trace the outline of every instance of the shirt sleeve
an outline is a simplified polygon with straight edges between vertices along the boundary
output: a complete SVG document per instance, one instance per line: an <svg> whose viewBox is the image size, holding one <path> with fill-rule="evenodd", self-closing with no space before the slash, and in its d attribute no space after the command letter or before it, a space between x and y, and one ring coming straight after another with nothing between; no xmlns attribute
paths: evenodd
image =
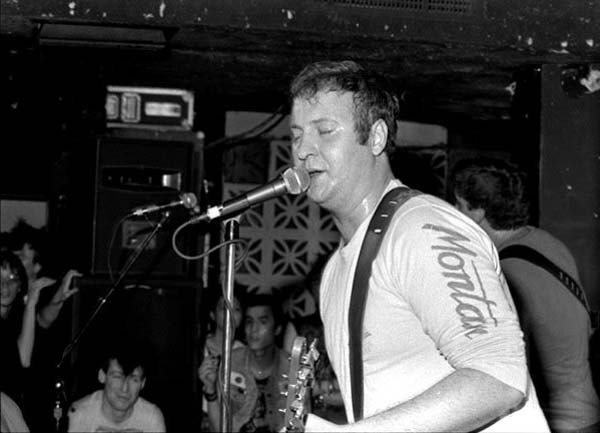
<svg viewBox="0 0 600 433"><path fill-rule="evenodd" d="M454 369L469 368L484 372L526 394L528 379L523 338L513 301L500 268L496 250L491 241L481 229L451 207L415 206L400 215L394 227L392 251L399 255L395 283L421 323L424 331L434 342L439 352Z"/></svg>

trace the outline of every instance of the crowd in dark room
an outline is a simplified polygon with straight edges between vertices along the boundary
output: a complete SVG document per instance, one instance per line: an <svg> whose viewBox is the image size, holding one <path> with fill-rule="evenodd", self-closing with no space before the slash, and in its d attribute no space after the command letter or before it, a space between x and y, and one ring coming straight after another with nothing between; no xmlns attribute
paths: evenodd
<svg viewBox="0 0 600 433"><path fill-rule="evenodd" d="M85 57L67 49L39 49L5 37L2 42L2 127L1 176L3 300L6 287L19 277L18 266L3 261L12 254L23 262L25 275L10 315L2 316L2 344L15 344L7 335L18 335L33 296L37 302L30 324L36 331L31 360L25 365L3 346L2 366L2 392L18 405L31 432L67 431L69 405L102 387L98 378L110 379L102 356L114 346L130 345L147 355L140 396L160 408L167 431L210 430L205 406L213 394L204 388L209 381L199 379L199 370L208 354L205 344L221 345L223 337L217 318L227 270L224 220L179 228L199 213L236 194L266 183L292 164L289 154L289 102L283 88L280 107L265 111L260 94L240 97L227 94L227 89L197 91L190 79L183 90L194 96L191 124L111 124L107 116L108 86L122 85L142 94L149 89L182 89L182 83L170 80L167 62L157 62L152 81L118 72L132 53L88 47ZM480 157L497 158L518 166L525 173L530 225L542 228L566 244L577 263L580 284L592 312L600 309L600 192L600 90L570 88L567 73L600 73L598 63L587 63L577 70L558 64L539 64L516 68L509 115L501 118L472 119L468 115L426 116L424 105L400 107L408 137L400 131L391 163L395 176L410 187L455 204L457 199L449 177L462 160ZM271 294L283 313L277 344L290 350L284 331L290 326L310 340L318 336L322 359L316 379L327 383L328 392L312 401L314 412L341 424L346 418L340 401L331 395L335 379L324 348L318 308L318 282L323 263L339 241L333 228L311 250L298 252L301 268L289 271L278 284L238 276L233 285L241 303L258 294ZM242 214L236 236L249 242L234 247L237 262L232 273L251 274L262 240L249 237L253 216ZM600 390L598 343L589 349L596 390ZM292 267L284 255L295 254L292 242L279 248L281 266ZM150 205L174 204L135 218L130 213ZM192 193L193 204L181 202L184 193ZM234 335L244 344L243 326ZM325 59L319 52L305 62ZM289 81L297 71L283 73ZM147 248L135 250L148 238ZM49 305L51 319L43 322ZM152 67L139 52L142 64ZM276 203L271 218L278 218ZM164 179L177 179L165 186Z"/></svg>

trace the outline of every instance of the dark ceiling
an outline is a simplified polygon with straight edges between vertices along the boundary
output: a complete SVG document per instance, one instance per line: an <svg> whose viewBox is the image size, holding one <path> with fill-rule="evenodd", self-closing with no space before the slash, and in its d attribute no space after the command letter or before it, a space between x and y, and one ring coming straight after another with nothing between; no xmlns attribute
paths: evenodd
<svg viewBox="0 0 600 433"><path fill-rule="evenodd" d="M600 61L600 1L591 0L380 0L157 0L2 0L1 43L14 54L19 49L35 53L39 69L61 76L72 74L73 70L98 75L108 84L177 87L195 91L197 104L216 100L227 109L274 110L285 102L286 89L291 77L307 62L325 58L358 60L385 73L394 81L408 108L407 117L444 123L463 118L485 120L510 118L515 85L535 85L519 78L529 76L546 63L566 65L594 65ZM74 30L51 41L45 33L57 24L92 25L79 34ZM154 29L165 42L156 46L147 43L148 31Z"/></svg>

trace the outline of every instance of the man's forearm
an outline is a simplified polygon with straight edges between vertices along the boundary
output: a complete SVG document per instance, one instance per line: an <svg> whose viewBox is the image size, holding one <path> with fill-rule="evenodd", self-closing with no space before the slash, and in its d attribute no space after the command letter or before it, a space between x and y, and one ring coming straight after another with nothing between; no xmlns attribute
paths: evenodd
<svg viewBox="0 0 600 433"><path fill-rule="evenodd" d="M401 431L472 431L506 415L512 410L519 406L524 397L521 392L485 373L471 369L462 369L456 371L423 393L413 399L381 413L348 426L350 431L375 431L379 432L390 431L396 432Z"/></svg>

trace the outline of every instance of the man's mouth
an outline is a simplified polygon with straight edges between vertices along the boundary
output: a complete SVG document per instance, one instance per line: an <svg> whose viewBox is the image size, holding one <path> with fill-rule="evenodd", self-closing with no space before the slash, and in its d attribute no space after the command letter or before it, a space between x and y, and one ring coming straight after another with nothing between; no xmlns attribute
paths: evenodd
<svg viewBox="0 0 600 433"><path fill-rule="evenodd" d="M309 170L308 172L311 179L312 179L316 177L323 172L319 170Z"/></svg>

